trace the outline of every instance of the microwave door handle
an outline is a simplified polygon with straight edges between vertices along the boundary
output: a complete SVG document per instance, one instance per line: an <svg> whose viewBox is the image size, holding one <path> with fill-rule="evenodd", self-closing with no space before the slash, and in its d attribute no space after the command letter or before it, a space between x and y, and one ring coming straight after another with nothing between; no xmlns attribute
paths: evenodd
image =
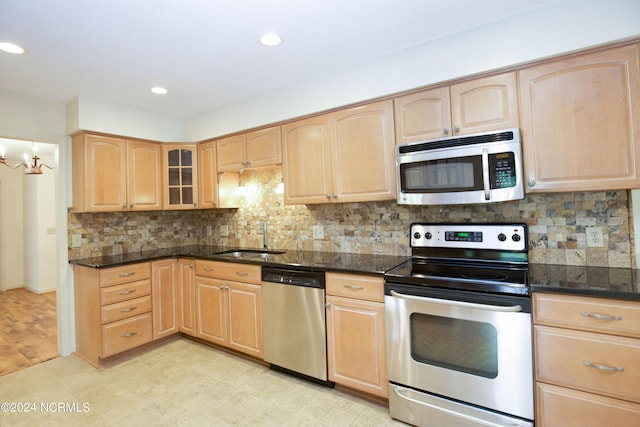
<svg viewBox="0 0 640 427"><path fill-rule="evenodd" d="M489 167L488 150L485 148L483 148L482 153L482 158L483 180L484 196L485 200L490 200L490 194L489 171Z"/></svg>

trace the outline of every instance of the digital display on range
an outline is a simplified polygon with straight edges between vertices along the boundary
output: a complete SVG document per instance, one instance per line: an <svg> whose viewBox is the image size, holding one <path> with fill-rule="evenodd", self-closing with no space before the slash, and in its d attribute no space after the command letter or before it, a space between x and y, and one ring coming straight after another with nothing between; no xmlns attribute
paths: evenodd
<svg viewBox="0 0 640 427"><path fill-rule="evenodd" d="M478 231L477 232L455 231L445 231L445 241L450 241L473 242L483 242L483 233Z"/></svg>

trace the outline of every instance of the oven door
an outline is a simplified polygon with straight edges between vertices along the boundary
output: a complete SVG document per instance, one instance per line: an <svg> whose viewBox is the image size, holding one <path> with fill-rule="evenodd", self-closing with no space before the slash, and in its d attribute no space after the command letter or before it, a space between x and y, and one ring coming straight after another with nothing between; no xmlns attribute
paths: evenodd
<svg viewBox="0 0 640 427"><path fill-rule="evenodd" d="M387 339L388 375L391 382L418 390L527 419L533 421L533 378L530 298L486 295L470 292L425 288L421 287L419 292L412 292L413 286L388 284L385 299Z"/></svg>

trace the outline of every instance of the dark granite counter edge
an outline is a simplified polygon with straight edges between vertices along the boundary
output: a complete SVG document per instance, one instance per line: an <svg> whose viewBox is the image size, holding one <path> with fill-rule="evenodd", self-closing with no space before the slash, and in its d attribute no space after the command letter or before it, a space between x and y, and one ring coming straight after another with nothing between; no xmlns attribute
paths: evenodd
<svg viewBox="0 0 640 427"><path fill-rule="evenodd" d="M374 275L380 276L408 258L400 256L305 251L287 251L283 254L275 254L265 259L232 258L220 255L218 252L239 249L216 246L195 245L161 249L136 253L70 260L70 264L92 268L107 268L142 262L152 261L169 258L190 258L285 268L289 267L302 270ZM529 282L531 292L549 292L565 294L640 301L640 270L620 268L592 267L535 264L529 264Z"/></svg>
<svg viewBox="0 0 640 427"><path fill-rule="evenodd" d="M310 271L327 271L359 274L382 275L388 270L405 261L408 257L388 255L360 254L306 251L287 251L282 254L269 255L267 259L259 258L233 258L228 256L220 255L219 252L240 249L227 247L211 246L186 246L182 247L169 248L118 255L111 255L79 259L69 260L69 264L97 269L114 267L143 262L155 261L170 258L189 258L258 265L284 268L288 267ZM240 248L244 249L255 249L253 248Z"/></svg>

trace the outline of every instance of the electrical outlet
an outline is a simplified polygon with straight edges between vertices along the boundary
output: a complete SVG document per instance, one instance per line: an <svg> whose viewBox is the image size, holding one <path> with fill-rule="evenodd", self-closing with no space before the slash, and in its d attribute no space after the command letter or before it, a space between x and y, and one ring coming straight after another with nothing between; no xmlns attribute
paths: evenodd
<svg viewBox="0 0 640 427"><path fill-rule="evenodd" d="M73 234L72 237L72 247L74 248L81 247L82 245L82 235L80 234Z"/></svg>
<svg viewBox="0 0 640 427"><path fill-rule="evenodd" d="M321 226L313 226L312 229L313 235L313 239L316 240L323 240L324 238L324 228Z"/></svg>
<svg viewBox="0 0 640 427"><path fill-rule="evenodd" d="M604 241L601 227L586 227L586 239L588 247L604 247Z"/></svg>
<svg viewBox="0 0 640 427"><path fill-rule="evenodd" d="M220 237L228 237L229 233L228 226L226 225L221 225L220 228Z"/></svg>
<svg viewBox="0 0 640 427"><path fill-rule="evenodd" d="M150 236L149 231L148 229L143 229L141 233L142 240L148 240Z"/></svg>
<svg viewBox="0 0 640 427"><path fill-rule="evenodd" d="M212 234L212 227L211 225L207 225L206 230L206 234L207 236L211 236Z"/></svg>

